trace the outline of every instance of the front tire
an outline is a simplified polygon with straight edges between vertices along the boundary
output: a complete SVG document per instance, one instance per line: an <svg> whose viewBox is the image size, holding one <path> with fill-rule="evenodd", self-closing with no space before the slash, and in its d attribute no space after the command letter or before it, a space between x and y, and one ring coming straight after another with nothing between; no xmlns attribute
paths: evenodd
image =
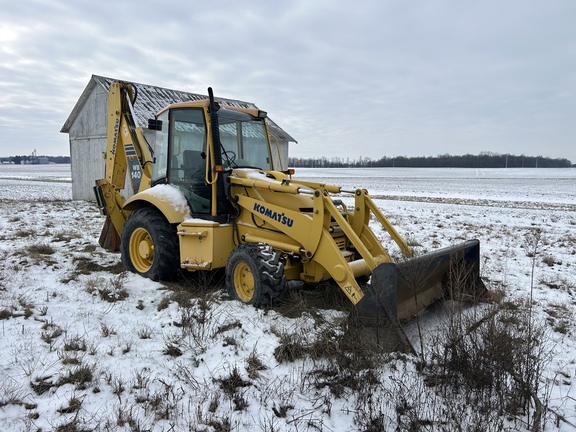
<svg viewBox="0 0 576 432"><path fill-rule="evenodd" d="M241 245L234 249L229 258L226 268L226 283L229 294L233 299L259 307L276 305L285 295L285 283L284 266L279 256L270 246L263 243L250 243Z"/></svg>
<svg viewBox="0 0 576 432"><path fill-rule="evenodd" d="M161 280L175 280L179 274L179 244L176 230L169 223L160 211L150 206L135 210L128 218L124 226L121 238L121 259L126 269L130 271L156 281Z"/></svg>

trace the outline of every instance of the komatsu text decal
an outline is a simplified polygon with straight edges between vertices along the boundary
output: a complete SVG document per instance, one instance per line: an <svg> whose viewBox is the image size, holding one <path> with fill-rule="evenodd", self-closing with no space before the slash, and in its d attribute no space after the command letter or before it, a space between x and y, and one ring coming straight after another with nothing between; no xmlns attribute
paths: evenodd
<svg viewBox="0 0 576 432"><path fill-rule="evenodd" d="M278 222L289 227L293 227L294 220L288 217L283 213L279 213L268 208L260 204L256 203L254 205L254 211L255 211L265 216Z"/></svg>
<svg viewBox="0 0 576 432"><path fill-rule="evenodd" d="M120 122L119 118L116 118L115 125L114 124L113 142L111 152L112 156L113 155L116 153L116 149L118 136L118 133Z"/></svg>

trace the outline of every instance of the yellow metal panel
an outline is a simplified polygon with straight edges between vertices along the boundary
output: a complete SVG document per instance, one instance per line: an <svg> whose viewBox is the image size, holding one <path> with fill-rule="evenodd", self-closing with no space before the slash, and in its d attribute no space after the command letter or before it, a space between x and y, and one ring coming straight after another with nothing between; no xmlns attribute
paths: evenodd
<svg viewBox="0 0 576 432"><path fill-rule="evenodd" d="M180 240L180 252L181 266L190 270L210 270L225 267L231 252L235 246L233 242L233 231L232 226L227 224L221 225L215 222L189 220L181 223L178 227L178 233Z"/></svg>
<svg viewBox="0 0 576 432"><path fill-rule="evenodd" d="M133 211L145 205L151 204L153 206L159 209L171 224L182 222L190 214L176 210L172 204L164 200L160 197L146 193L146 190L131 197L124 203L123 208L124 211Z"/></svg>

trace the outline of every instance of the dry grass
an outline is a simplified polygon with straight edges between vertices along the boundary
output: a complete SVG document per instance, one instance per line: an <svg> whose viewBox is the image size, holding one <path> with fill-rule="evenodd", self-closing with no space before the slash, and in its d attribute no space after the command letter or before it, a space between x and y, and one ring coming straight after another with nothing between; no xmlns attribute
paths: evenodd
<svg viewBox="0 0 576 432"><path fill-rule="evenodd" d="M131 284L127 289L126 276L120 264L106 265L96 245L81 241L76 231L68 237L64 231L51 234L46 229L46 238L55 238L51 245L29 237L34 257L44 263L51 258L66 261L59 271L70 284L63 289L50 286L42 298L13 296L0 310L0 320L18 320L18 331L45 349L46 357L36 361L18 345L19 367L26 371L25 385L12 390L6 381L0 385L0 404L27 407L31 427L40 407L53 394L59 394L50 430L69 431L90 430L96 423L98 430L151 430L154 424L188 426L186 430L239 431L240 419L252 414L255 404L260 404L259 417L250 419L255 430L328 430L326 419L342 414L354 419L348 429L368 431L395 430L516 430L515 425L536 425L535 396L545 405L545 392L536 384L546 361L548 335L530 313L529 302L507 299L502 292L492 298L495 310L481 305L475 317L456 315L434 343L426 344L423 357L385 353L378 345L367 343L346 317L352 307L340 289L331 282L310 287L298 283L292 284L285 302L276 308L259 310L257 314L226 301L225 287L216 273L188 273L176 282L165 284L163 293L143 294ZM73 289L89 303L79 316L83 324L92 320L93 327L78 335L78 324L53 318L55 307ZM545 325L560 335L574 332L572 305L554 301L542 306L546 315ZM12 261L0 273L0 291L13 274L27 271L33 260L18 249L17 261L13 252L2 255ZM555 293L568 294L576 290L568 279L551 273L538 275L539 288L556 288ZM568 266L570 260L561 260L537 248L532 255L541 268ZM248 345L246 335L265 325L273 326L275 337L266 337L266 344ZM126 329L112 312L137 314L141 327ZM143 365L152 351L143 352L142 345L165 355L153 361L167 365L161 372ZM100 412L90 411L91 398L99 392L113 402ZM107 370L110 359L133 366L129 371ZM163 323L159 326L147 320L150 315ZM466 307L457 307L453 313L466 312ZM92 307L98 310L98 319L94 319ZM28 236L23 226L18 235ZM562 378L570 385L572 375ZM222 361L209 360L220 354ZM210 365L209 375L201 375Z"/></svg>

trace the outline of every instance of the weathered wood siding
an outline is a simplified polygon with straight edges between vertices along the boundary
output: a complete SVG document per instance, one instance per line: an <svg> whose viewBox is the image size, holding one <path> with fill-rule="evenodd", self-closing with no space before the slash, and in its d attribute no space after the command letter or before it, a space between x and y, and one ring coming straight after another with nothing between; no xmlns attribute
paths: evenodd
<svg viewBox="0 0 576 432"><path fill-rule="evenodd" d="M105 139L88 138L86 139L77 139L71 142L71 165L72 187L72 199L77 200L95 201L93 189L96 180L104 177L104 161L102 154L105 148Z"/></svg>
<svg viewBox="0 0 576 432"><path fill-rule="evenodd" d="M105 169L103 155L106 145L106 130L107 92L99 86L96 86L69 131L71 163L72 191L72 199L77 200L95 201L93 190L95 180L103 178Z"/></svg>

